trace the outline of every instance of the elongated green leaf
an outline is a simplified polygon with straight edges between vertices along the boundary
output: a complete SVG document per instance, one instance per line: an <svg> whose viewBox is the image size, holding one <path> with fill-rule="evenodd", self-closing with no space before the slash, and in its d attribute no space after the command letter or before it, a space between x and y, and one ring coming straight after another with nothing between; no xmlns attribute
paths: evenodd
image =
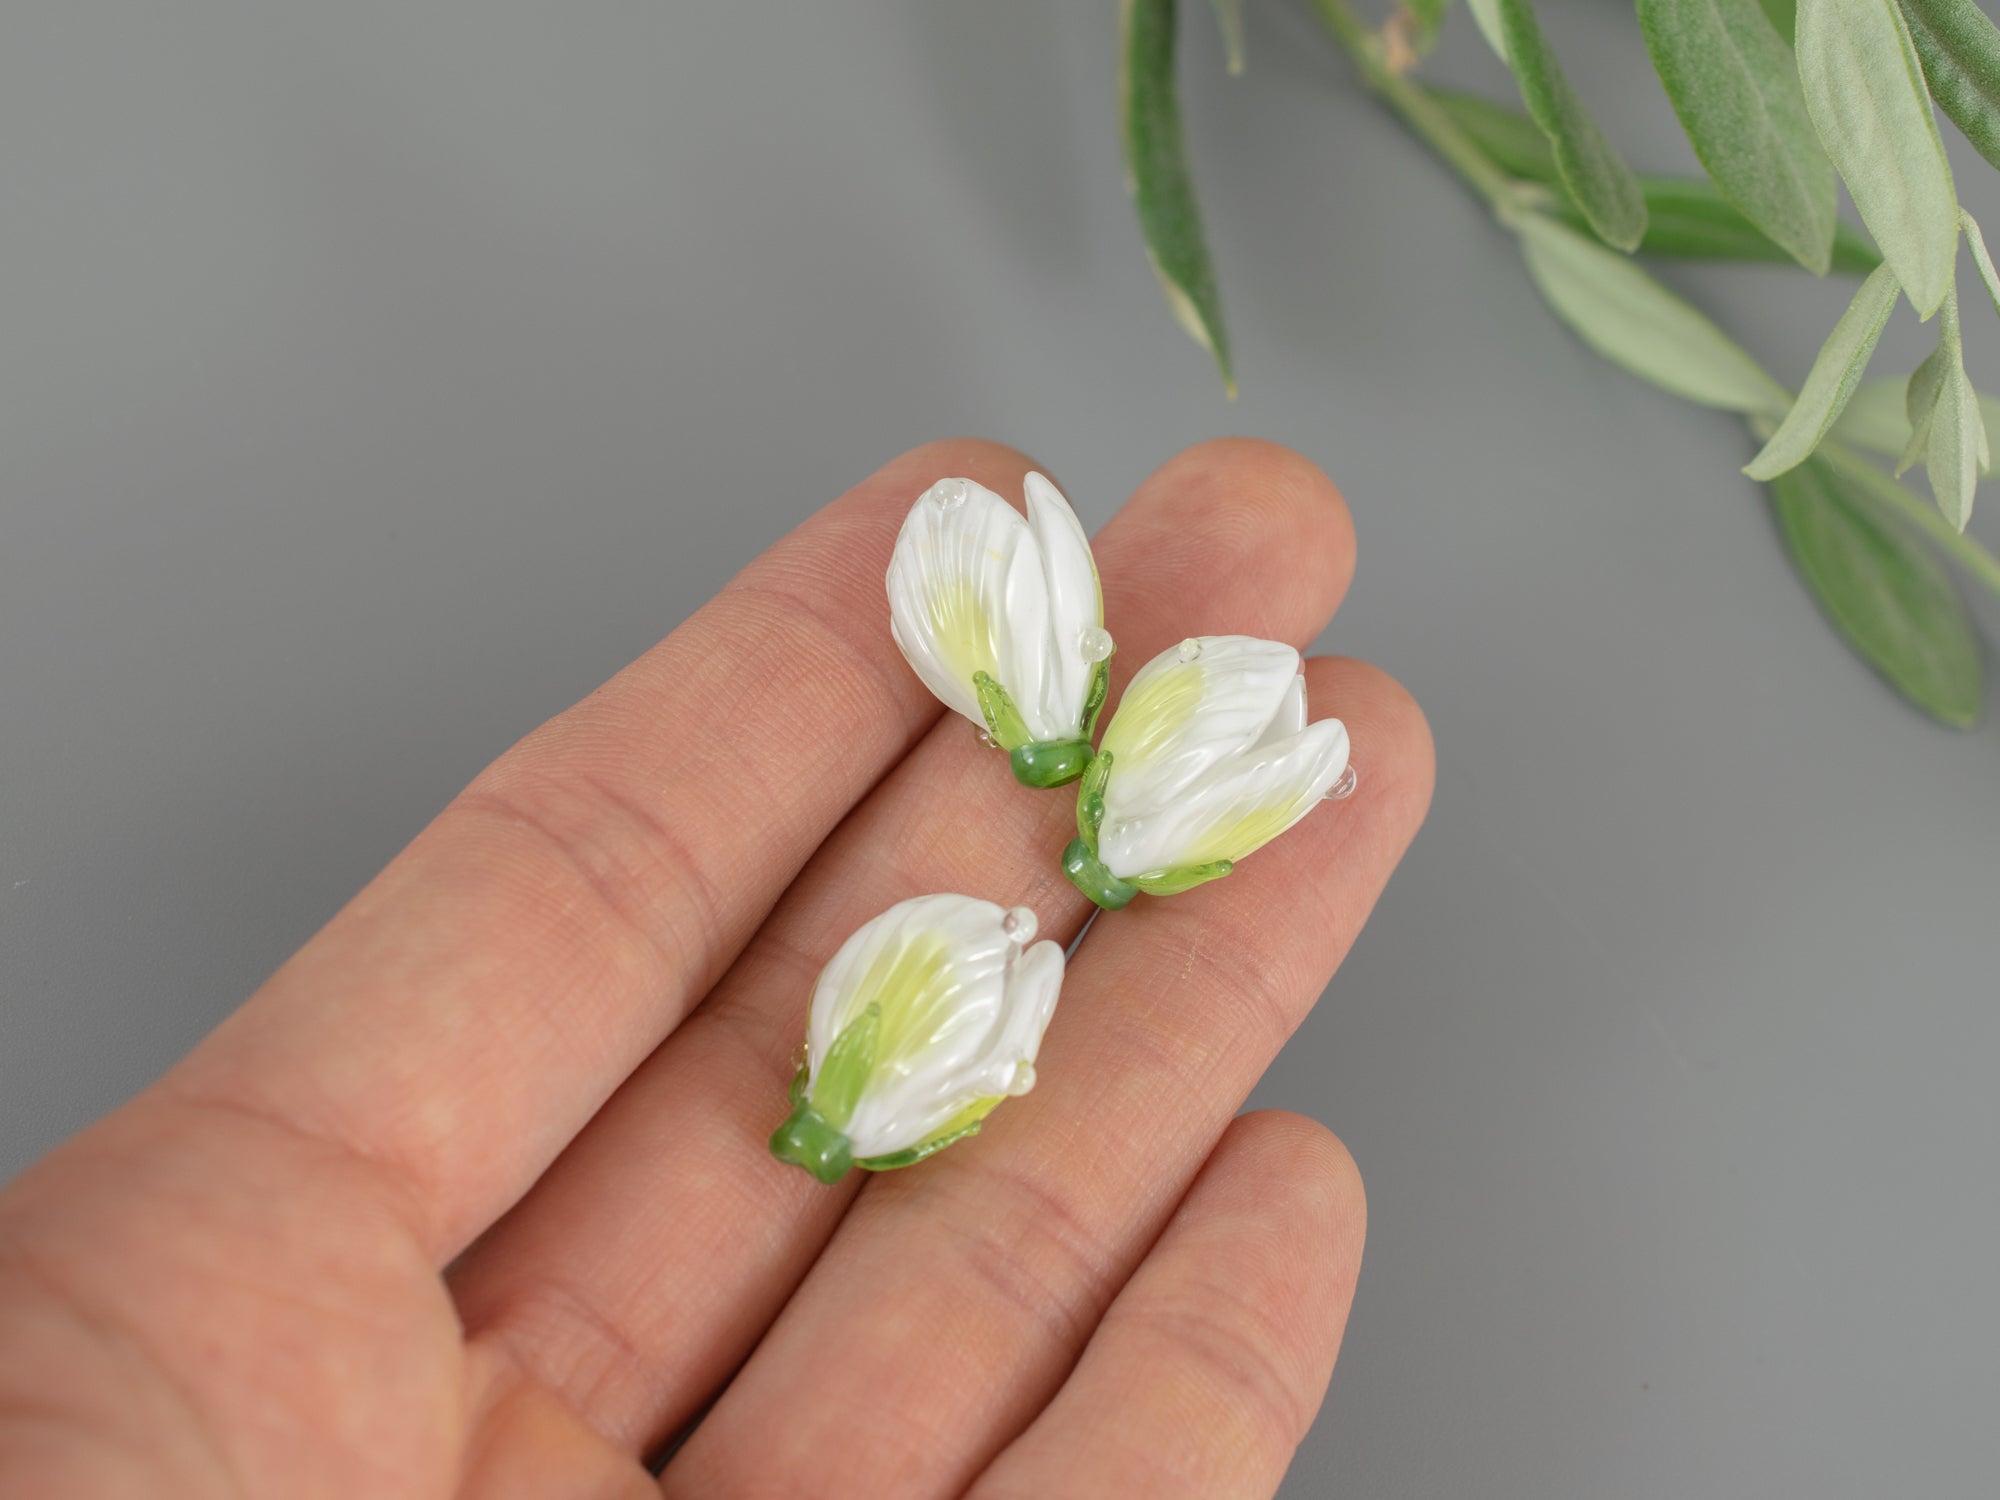
<svg viewBox="0 0 2000 1500"><path fill-rule="evenodd" d="M1939 383L1925 453L1926 469L1937 505L1948 522L1963 532L1971 511L1978 474L1990 458L1979 404L1963 368L1956 295L1948 293L1941 310Z"/></svg>
<svg viewBox="0 0 2000 1500"><path fill-rule="evenodd" d="M1790 395L1712 322L1625 257L1541 214L1528 214L1518 227L1530 274L1549 305L1591 348L1655 385L1699 404L1746 412L1782 413L1790 403Z"/></svg>
<svg viewBox="0 0 2000 1500"><path fill-rule="evenodd" d="M1933 99L1988 162L2000 167L2000 30L1972 0L1901 0L1901 7Z"/></svg>
<svg viewBox="0 0 2000 1500"><path fill-rule="evenodd" d="M1743 471L1754 479L1769 480L1801 463L1816 448L1858 385L1901 289L1886 265L1869 274L1823 344L1795 402L1772 437Z"/></svg>
<svg viewBox="0 0 2000 1500"><path fill-rule="evenodd" d="M1847 185L1858 210L1920 315L1928 319L1945 299L1956 254L1958 211L1952 180L1910 35L1894 0L1803 0L1798 15L1797 56L1808 110L1822 142Z"/></svg>
<svg viewBox="0 0 2000 1500"><path fill-rule="evenodd" d="M1949 359L1942 341L1910 376L1906 389L1904 406L1908 436L1895 464L1894 473L1898 478L1926 456L1939 399L1944 387L1944 373Z"/></svg>
<svg viewBox="0 0 2000 1500"><path fill-rule="evenodd" d="M1828 270L1836 217L1835 175L1808 117L1794 57L1753 0L1638 0L1637 13L1648 52L1699 160L1725 199L1790 255L1818 275Z"/></svg>
<svg viewBox="0 0 2000 1500"><path fill-rule="evenodd" d="M1120 116L1127 173L1148 252L1171 310L1184 329L1213 356L1229 395L1236 392L1213 268L1202 227L1186 154L1174 76L1176 0L1121 0Z"/></svg>
<svg viewBox="0 0 2000 1500"><path fill-rule="evenodd" d="M1899 376L1863 380L1838 418L1830 436L1852 446L1893 459L1903 452L1911 437L1912 430L1907 411L1908 380ZM2000 400L1982 393L1977 396L1984 426L1989 432L2000 427Z"/></svg>
<svg viewBox="0 0 2000 1500"><path fill-rule="evenodd" d="M1996 312L2000 314L2000 273L1997 273L1979 226L1970 213L1961 208L1960 218L1978 273Z"/></svg>
<svg viewBox="0 0 2000 1500"><path fill-rule="evenodd" d="M1401 10L1410 17L1411 25L1411 45L1416 55L1420 57L1429 52L1435 44L1440 26L1449 7L1450 0L1401 0Z"/></svg>
<svg viewBox="0 0 2000 1500"><path fill-rule="evenodd" d="M1212 5L1224 46L1228 72L1232 75L1242 75L1245 67L1245 30L1243 16L1243 0L1212 0Z"/></svg>
<svg viewBox="0 0 2000 1500"><path fill-rule="evenodd" d="M1645 202L1636 178L1609 143L1562 72L1539 27L1528 0L1498 0L1506 54L1531 117L1549 139L1564 186L1600 238L1621 250L1635 250L1643 236L1646 220Z"/></svg>
<svg viewBox="0 0 2000 1500"><path fill-rule="evenodd" d="M1638 178L1649 216L1638 253L1682 258L1790 262L1793 258L1726 201L1706 178L1642 175ZM1553 187L1561 196L1550 212L1577 228L1589 225L1561 188L1560 178L1548 140L1526 115L1474 95L1434 88L1428 94L1497 167L1512 177ZM1882 263L1882 257L1864 233L1836 219L1830 269L1846 274L1866 274Z"/></svg>
<svg viewBox="0 0 2000 1500"><path fill-rule="evenodd" d="M1507 62L1507 51L1500 11L1500 0L1467 0L1467 6L1479 30L1493 52L1502 62Z"/></svg>
<svg viewBox="0 0 2000 1500"><path fill-rule="evenodd" d="M1759 0L1760 6L1774 30L1788 45L1792 42L1795 30L1796 12L1796 0Z"/></svg>
<svg viewBox="0 0 2000 1500"><path fill-rule="evenodd" d="M1923 546L1880 513L1871 497L1823 458L1815 457L1776 479L1771 489L1782 533L1801 575L1836 628L1869 664L1915 705L1944 724L1966 728L1979 719L1982 679L1979 646L1965 609L1944 569Z"/></svg>

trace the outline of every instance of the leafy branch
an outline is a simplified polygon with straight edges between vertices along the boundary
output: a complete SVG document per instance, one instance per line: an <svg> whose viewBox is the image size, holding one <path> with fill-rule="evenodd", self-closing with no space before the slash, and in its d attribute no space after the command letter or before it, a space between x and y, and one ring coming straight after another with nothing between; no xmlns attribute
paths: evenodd
<svg viewBox="0 0 2000 1500"><path fill-rule="evenodd" d="M1795 20L1791 0L1637 0L1639 27L1658 76L1706 175L1685 179L1634 174L1571 87L1529 0L1466 0L1475 23L1515 79L1524 111L1420 83L1415 70L1435 40L1449 0L1405 0L1377 27L1364 22L1346 0L1307 0L1368 87L1475 192L1518 243L1531 279L1557 316L1600 355L1682 399L1738 413L1761 446L1744 471L1768 485L1781 534L1802 578L1848 643L1919 708L1945 724L1971 725L1980 715L1981 655L1970 617L1932 547L2000 597L2000 561L1963 533L1978 478L1991 468L1987 429L2000 411L1967 380L1955 270L1961 237L1997 313L2000 283L1977 223L1960 207L1933 113L1933 99L1986 157L2000 166L2000 34L1970 0L1799 0ZM1174 79L1176 0L1122 0L1121 123L1141 225L1170 304L1234 389L1217 285L1188 174ZM1717 325L1639 266L1636 255L1779 262L1863 278L1795 395ZM1880 333L1899 299L1939 327L1937 349L1906 379L1865 379ZM1927 469L1934 506L1861 456L1862 449ZM1213 0L1234 72L1242 69L1241 0ZM1844 180L1869 234L1839 219L1835 178Z"/></svg>

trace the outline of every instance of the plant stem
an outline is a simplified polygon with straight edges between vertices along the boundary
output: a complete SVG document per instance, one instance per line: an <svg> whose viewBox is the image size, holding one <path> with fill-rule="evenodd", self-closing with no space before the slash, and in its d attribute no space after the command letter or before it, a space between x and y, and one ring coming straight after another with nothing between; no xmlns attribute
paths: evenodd
<svg viewBox="0 0 2000 1500"><path fill-rule="evenodd" d="M1378 95L1467 182L1476 189L1503 222L1512 223L1520 211L1523 201L1518 184L1498 169L1461 129L1416 83L1388 67L1382 56L1382 43L1342 0L1310 0L1324 26L1355 63L1367 86Z"/></svg>

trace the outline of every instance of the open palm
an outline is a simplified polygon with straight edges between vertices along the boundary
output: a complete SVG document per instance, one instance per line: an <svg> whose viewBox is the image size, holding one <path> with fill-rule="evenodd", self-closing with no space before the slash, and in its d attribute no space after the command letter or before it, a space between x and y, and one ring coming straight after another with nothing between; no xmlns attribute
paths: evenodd
<svg viewBox="0 0 2000 1500"><path fill-rule="evenodd" d="M251 1000L156 1086L31 1169L0 1196L0 1494L97 1497L773 1496L876 1500L945 1496L1268 1496L1324 1394L1359 1263L1364 1207L1352 1162L1323 1128L1289 1115L1232 1116L1340 961L1428 806L1432 758L1422 715L1394 682L1357 661L1310 661L1310 699L1349 724L1362 793L1314 815L1226 880L1098 922L1074 956L1033 1094L1000 1110L983 1134L912 1170L825 1186L770 1159L815 972L855 926L908 895L954 890L1036 910L1044 935L1068 942L1092 910L1059 871L1074 799L1023 790L960 718L944 718L890 642L881 582L898 525L915 495L947 473L1018 495L1028 462L1008 449L958 441L907 454L801 525L637 664L502 756ZM1323 475L1285 450L1234 440L1193 448L1150 478L1096 541L1120 686L1151 654L1188 633L1247 633L1304 644L1325 626L1354 567L1348 514ZM656 1480L646 1462L693 1427Z"/></svg>

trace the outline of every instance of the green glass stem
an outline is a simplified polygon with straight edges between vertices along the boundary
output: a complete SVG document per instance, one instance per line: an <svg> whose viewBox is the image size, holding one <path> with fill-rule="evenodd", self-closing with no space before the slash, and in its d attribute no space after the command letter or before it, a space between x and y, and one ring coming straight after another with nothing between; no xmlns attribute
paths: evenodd
<svg viewBox="0 0 2000 1500"><path fill-rule="evenodd" d="M1044 789L1059 787L1076 781L1083 776L1091 761L1092 751L1089 741L1078 739L1024 744L1010 751L1010 761L1017 780L1029 787Z"/></svg>
<svg viewBox="0 0 2000 1500"><path fill-rule="evenodd" d="M1072 883L1099 907L1108 910L1117 910L1127 905L1139 892L1138 888L1116 876L1101 861L1094 850L1079 837L1068 844L1062 858L1063 870Z"/></svg>
<svg viewBox="0 0 2000 1500"><path fill-rule="evenodd" d="M832 1126L807 1103L800 1103L770 1139L770 1151L777 1160L802 1167L823 1183L831 1184L840 1180L853 1166L852 1145L844 1134Z"/></svg>

